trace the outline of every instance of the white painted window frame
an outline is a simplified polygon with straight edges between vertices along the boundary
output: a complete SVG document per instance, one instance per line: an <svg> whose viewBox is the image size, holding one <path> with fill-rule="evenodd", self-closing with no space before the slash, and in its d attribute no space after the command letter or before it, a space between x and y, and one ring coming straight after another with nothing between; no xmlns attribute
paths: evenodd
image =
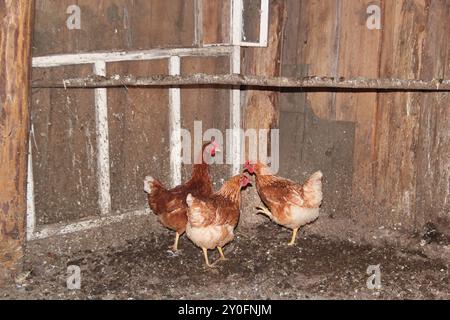
<svg viewBox="0 0 450 320"><path fill-rule="evenodd" d="M244 26L243 15L244 7L243 2L246 0L232 0L231 12L232 20L232 26L231 45L237 45L243 47L266 47L268 43L268 35L269 13L269 0L261 0L260 15L260 27L259 42L253 42L243 41L242 37L243 37Z"/></svg>
<svg viewBox="0 0 450 320"><path fill-rule="evenodd" d="M106 63L126 61L138 61L168 59L169 65L168 74L173 75L181 74L181 58L198 56L211 57L228 56L230 60L230 74L241 74L241 46L267 46L268 18L268 0L261 0L261 20L260 39L259 43L241 42L243 26L242 15L243 5L242 0L232 0L230 28L231 45L217 44L194 48L157 49L126 52L106 52L52 55L37 57L32 58L32 68L43 68L91 64L95 75L106 76ZM149 214L151 210L145 209L115 214L111 209L109 144L108 129L108 105L106 88L96 88L95 93L95 108L97 143L97 170L100 216L75 222L63 223L37 227L36 220L32 149L33 125L30 133L29 144L27 190L27 240L31 241L90 229L121 221L133 217ZM170 153L171 183L174 186L181 183L181 88L169 88L170 143ZM241 167L241 152L242 144L240 132L241 126L241 91L233 88L230 92L230 125L233 130L231 146L232 162L231 175L239 174ZM195 41L200 43L202 34L201 0L197 0L195 13L196 31Z"/></svg>

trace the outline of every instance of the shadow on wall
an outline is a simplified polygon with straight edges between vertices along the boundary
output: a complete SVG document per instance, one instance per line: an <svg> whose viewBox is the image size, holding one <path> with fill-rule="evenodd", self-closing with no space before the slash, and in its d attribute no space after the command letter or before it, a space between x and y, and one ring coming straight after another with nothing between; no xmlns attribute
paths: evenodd
<svg viewBox="0 0 450 320"><path fill-rule="evenodd" d="M306 99L306 93L296 90L284 90L280 96L280 117L279 121L280 135L280 175L302 183L315 171L320 170L324 173L323 185L324 199L322 206L322 212L331 216L342 216L347 211L351 198L353 167L353 155L356 123L352 122L323 120L317 117ZM297 71L292 66L288 66L290 74Z"/></svg>

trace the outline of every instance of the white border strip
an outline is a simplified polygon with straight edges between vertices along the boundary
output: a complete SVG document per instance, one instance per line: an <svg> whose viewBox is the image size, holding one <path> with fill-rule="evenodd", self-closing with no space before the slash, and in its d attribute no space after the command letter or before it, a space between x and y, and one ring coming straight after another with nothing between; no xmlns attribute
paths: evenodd
<svg viewBox="0 0 450 320"><path fill-rule="evenodd" d="M34 134L34 128L32 123L31 128L29 136L28 166L27 181L27 191L26 195L27 199L27 208L26 219L27 223L26 228L26 236L27 240L31 240L33 236L36 224L35 217L36 217L35 212L34 184L33 168L32 147L32 138L31 138Z"/></svg>
<svg viewBox="0 0 450 320"><path fill-rule="evenodd" d="M157 49L140 51L126 52L110 52L88 53L72 54L54 55L35 57L32 60L32 66L39 68L51 67L82 64L93 64L98 61L102 61L106 63L112 62L129 61L150 60L170 58L172 56L186 57L187 56L222 56L231 54L232 50L232 46L212 46L214 47L196 48L185 48L163 49Z"/></svg>
<svg viewBox="0 0 450 320"><path fill-rule="evenodd" d="M97 159L99 202L100 211L102 215L106 215L110 213L111 209L110 182L110 170L109 147L108 111L107 100L107 88L97 88L95 91L95 105L96 127ZM106 76L106 63L103 61L96 61L93 69L95 75Z"/></svg>
<svg viewBox="0 0 450 320"><path fill-rule="evenodd" d="M231 23L230 21L231 27L231 35L230 33L231 40L231 44L234 45L242 45L243 20L243 0L233 0L231 6Z"/></svg>
<svg viewBox="0 0 450 320"><path fill-rule="evenodd" d="M233 176L239 174L241 170L241 143L242 145L241 136L241 89L232 89L230 95L230 122L232 130L232 143L231 141L232 149L232 172L231 172ZM231 66L231 73L240 74L241 68L241 49L239 46L235 46L232 54L230 58Z"/></svg>
<svg viewBox="0 0 450 320"><path fill-rule="evenodd" d="M169 88L169 110L170 132L170 161L171 179L172 187L174 187L181 184L181 92L180 88ZM169 75L180 75L181 71L181 60L179 56L174 56L169 59Z"/></svg>
<svg viewBox="0 0 450 320"><path fill-rule="evenodd" d="M260 28L259 45L262 47L267 47L268 43L269 22L269 0L261 0L261 7L260 24Z"/></svg>
<svg viewBox="0 0 450 320"><path fill-rule="evenodd" d="M27 239L30 240L38 240L47 238L58 235L63 235L87 230L100 227L119 222L126 219L150 214L150 209L145 209L125 213L118 215L113 215L97 217L92 219L84 220L66 225L60 224L48 225L37 230Z"/></svg>
<svg viewBox="0 0 450 320"><path fill-rule="evenodd" d="M240 173L241 151L241 136L240 132L241 126L241 93L240 89L232 89L230 92L230 123L232 131L231 152L232 160L231 175L233 176ZM230 33L231 42L235 45L230 56L230 74L241 74L241 49L243 25L243 0L233 0L231 6L231 11L230 15L231 19L230 24Z"/></svg>

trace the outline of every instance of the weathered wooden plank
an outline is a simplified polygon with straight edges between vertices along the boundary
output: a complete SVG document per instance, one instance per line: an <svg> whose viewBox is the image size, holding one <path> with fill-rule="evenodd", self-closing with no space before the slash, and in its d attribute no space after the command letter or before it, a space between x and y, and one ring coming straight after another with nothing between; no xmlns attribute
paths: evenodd
<svg viewBox="0 0 450 320"><path fill-rule="evenodd" d="M146 197L143 191L143 178L147 175L152 175L159 180L166 186L170 186L170 169L169 160L170 156L168 106L168 90L160 88L145 89L139 88L117 88L108 90L108 111L110 156L111 191L112 211L119 212L146 208ZM168 60L155 60L153 61L127 62L119 62L107 64L107 74L125 74L132 73L138 75L147 75L168 72Z"/></svg>
<svg viewBox="0 0 450 320"><path fill-rule="evenodd" d="M34 134L31 138L32 144L36 218L37 225L50 224L59 222L72 221L89 216L93 216L99 213L98 205L96 127L95 121L94 90L34 89L32 96L32 119ZM33 70L33 79L56 79L73 75L84 76L92 72L92 65L56 67Z"/></svg>
<svg viewBox="0 0 450 320"><path fill-rule="evenodd" d="M194 13L195 9L194 0L101 0L97 1L83 0L76 1L66 0L57 1L47 0L37 0L36 5L36 20L33 44L33 55L38 56L52 54L87 52L112 50L145 49L164 47L192 47L195 42L195 22ZM75 4L80 8L81 18L80 29L68 29L66 22L70 15L66 12L68 7Z"/></svg>
<svg viewBox="0 0 450 320"><path fill-rule="evenodd" d="M340 31L344 22L340 17L342 4L342 0L332 1L326 1L314 0L312 1L302 2L302 20L306 20L305 27L300 26L299 33L307 33L306 37L302 42L299 38L299 46L304 47L304 63L308 64L308 74L335 77L342 76L338 74L339 48L341 35ZM335 104L336 92L316 92L307 94L307 98L316 115L322 119L336 119L336 111Z"/></svg>
<svg viewBox="0 0 450 320"><path fill-rule="evenodd" d="M306 36L305 27L300 24L306 20L299 18L304 16L303 9L302 5L304 2L293 0L286 0L286 12L287 12L283 31L281 65L296 65L299 58L298 49L299 51L299 43L303 43L302 39ZM286 72L280 73L284 76L296 76L299 74L296 72L286 73Z"/></svg>
<svg viewBox="0 0 450 320"><path fill-rule="evenodd" d="M416 157L415 166L417 174L416 183L417 203L415 215L415 227L419 228L427 222L432 222L443 228L444 231L450 232L450 97L448 93L427 93L418 97L420 105L418 120L418 139L416 149ZM431 1L428 8L429 17L425 31L426 35L422 60L421 75L424 79L449 76L450 70L448 63L450 59L450 27L448 20L450 13L450 1Z"/></svg>
<svg viewBox="0 0 450 320"><path fill-rule="evenodd" d="M230 43L230 12L231 0L196 0L201 2L202 4L203 21L202 22L203 44L211 44Z"/></svg>
<svg viewBox="0 0 450 320"><path fill-rule="evenodd" d="M293 179L302 179L303 177L299 169L303 167L304 143L305 139L306 103L306 93L301 91L295 91L285 90L280 93L279 103L280 155L284 155L280 159L280 174L289 176ZM293 0L286 1L286 16L285 25L283 30L281 68L281 75L284 77L300 77L306 75L308 66L302 63L304 58L304 48L303 44L308 34L306 30L307 15L305 2Z"/></svg>
<svg viewBox="0 0 450 320"><path fill-rule="evenodd" d="M281 57L282 39L282 30L286 14L284 1L275 0L270 2L269 43L267 48L247 48L243 50L243 74L253 74L272 77L280 75L281 66L280 61ZM274 91L256 91L250 90L246 92L246 100L244 110L245 128L263 129L276 128L278 124L278 117L277 104L278 94Z"/></svg>
<svg viewBox="0 0 450 320"><path fill-rule="evenodd" d="M366 10L369 5L380 3L367 0L343 0L340 17L339 54L337 72L341 77L360 77L378 78L379 53L381 34L380 30L369 30L366 26L367 15ZM372 164L374 151L373 138L374 117L376 110L376 93L336 93L336 120L345 121L352 121L356 123L353 159L353 198L360 200L367 200L372 199L373 191L373 184ZM361 53L365 53L362 59Z"/></svg>
<svg viewBox="0 0 450 320"><path fill-rule="evenodd" d="M389 223L401 223L405 226L412 227L415 213L415 181L416 177L415 162L415 147L417 143L418 115L419 105L416 94L384 94L379 96L379 105L390 106L383 112L387 112L386 119L382 126L387 126L385 134L386 144L378 163L383 170L382 175L376 178L381 182L379 191L383 193L383 199L390 210L389 215ZM421 65L423 43L425 36L424 32L427 19L426 1L403 1L401 2L386 2L383 11L386 16L383 30L382 59L381 63L380 76L406 77L410 78L419 77ZM385 211L381 216L387 216Z"/></svg>
<svg viewBox="0 0 450 320"><path fill-rule="evenodd" d="M0 155L0 286L6 281L10 281L12 276L21 270L21 259L23 255L23 247L25 236L27 153L29 124L29 92L31 45L32 22L34 1L18 0L16 1L0 1Z"/></svg>
<svg viewBox="0 0 450 320"><path fill-rule="evenodd" d="M215 189L219 189L225 179L229 176L230 166L226 164L226 131L230 126L230 114L229 101L230 97L229 90L221 88L183 88L181 91L181 127L188 130L191 134L191 161L193 162L197 156L194 152L194 138L201 139L201 137L194 137L194 121L201 121L202 129L201 135L209 129L219 129L223 136L223 144L221 149L222 153L218 153L216 157L223 157L223 165L214 165L210 171ZM211 58L202 58L193 57L182 59L182 74L187 75L198 72L226 74L230 71L229 57ZM182 167L182 182L190 178L192 166L184 164ZM220 142L218 136L216 141Z"/></svg>

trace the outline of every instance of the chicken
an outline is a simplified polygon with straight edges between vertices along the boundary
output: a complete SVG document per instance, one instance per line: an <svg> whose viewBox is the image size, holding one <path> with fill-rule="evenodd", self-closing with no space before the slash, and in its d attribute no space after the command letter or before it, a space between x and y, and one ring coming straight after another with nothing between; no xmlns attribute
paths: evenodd
<svg viewBox="0 0 450 320"><path fill-rule="evenodd" d="M205 162L203 156L205 149L209 149L210 156L215 156L215 153L220 151L217 144L214 139L202 146L202 153L198 156L202 159L193 165L192 177L187 182L172 189L168 190L157 180L150 176L145 177L144 182L144 190L148 196L148 202L151 209L158 217L160 222L166 227L176 232L175 241L172 247L172 251L178 251L178 246L179 238L186 230L187 217L186 212L187 211L186 198L188 194L192 194L196 196L207 197L214 192L209 172L209 167Z"/></svg>
<svg viewBox="0 0 450 320"><path fill-rule="evenodd" d="M204 198L200 198L190 194L187 196L186 201L189 208L187 213L188 219L186 230L187 237L195 244L203 250L204 258L207 266L212 267L209 261L207 250L217 248L221 257L220 260L226 260L222 248L234 239L234 228L237 226L240 214L241 195L240 190L249 184L249 179L247 175L242 174L233 177L224 183L220 190L209 197Z"/></svg>
<svg viewBox="0 0 450 320"><path fill-rule="evenodd" d="M288 245L294 245L296 240L297 233L300 227L312 222L316 220L319 216L319 210L322 200L322 184L321 180L323 176L322 171L317 171L302 185L296 183L290 180L279 177L272 174L268 166L260 162L253 164L247 161L244 168L251 174L256 174L256 185L257 191L261 199L267 208L258 207L258 212L266 215L276 223L293 230L292 238Z"/></svg>

